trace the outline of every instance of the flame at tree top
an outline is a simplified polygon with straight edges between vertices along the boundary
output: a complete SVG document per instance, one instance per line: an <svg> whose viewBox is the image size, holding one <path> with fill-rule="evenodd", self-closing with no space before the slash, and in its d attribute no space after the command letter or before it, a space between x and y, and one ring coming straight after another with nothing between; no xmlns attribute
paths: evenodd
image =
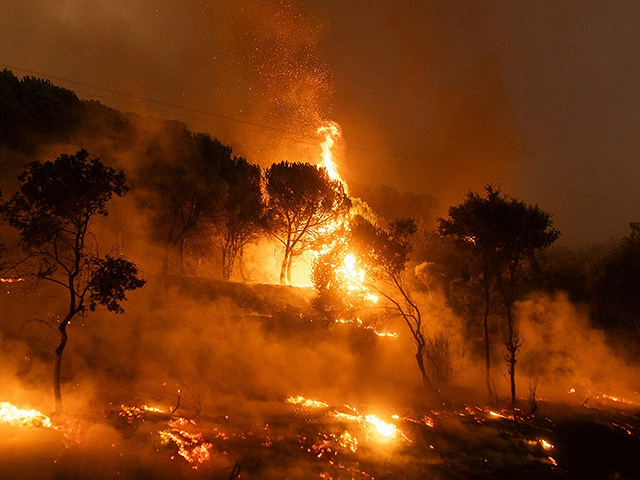
<svg viewBox="0 0 640 480"><path fill-rule="evenodd" d="M327 171L327 173L332 180L340 180L346 189L346 184L342 179L337 171L336 166L333 160L333 154L332 150L335 143L336 139L340 138L341 134L340 129L337 123L331 121L321 126L317 130L318 134L324 135L324 139L320 145L322 152L322 160L320 165Z"/></svg>
<svg viewBox="0 0 640 480"><path fill-rule="evenodd" d="M365 271L363 267L358 264L358 259L345 243L345 237L350 229L350 222L358 212L352 208L345 218L338 219L321 230L324 243L311 252L316 259L323 255L330 254L331 250L342 244L344 248L342 254L343 258L334 267L334 274L339 283L345 287L348 295L369 305L377 303L379 299L377 295L373 294L366 284ZM348 187L345 181L340 177L333 155L333 149L337 141L341 136L340 126L334 121L328 121L317 128L317 133L323 136L320 146L322 154L318 165L326 171L330 179L339 181L342 185L345 192L348 192ZM355 323L362 326L362 321L358 320L335 318L336 323ZM372 328L377 335L382 336L396 337L395 333L378 332L371 325L364 328Z"/></svg>

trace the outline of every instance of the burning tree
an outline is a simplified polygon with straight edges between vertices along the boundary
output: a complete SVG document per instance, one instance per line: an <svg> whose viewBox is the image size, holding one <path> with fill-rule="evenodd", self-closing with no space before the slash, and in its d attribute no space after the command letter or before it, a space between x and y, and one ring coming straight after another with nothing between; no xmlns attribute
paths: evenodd
<svg viewBox="0 0 640 480"><path fill-rule="evenodd" d="M362 289L353 290L354 283L353 272L344 272L345 276L338 274L344 270L347 264L352 263L355 259L352 254L348 253L346 242L338 242L325 252L320 253L314 262L312 273L312 281L316 290L316 294L312 300L312 306L324 325L329 325L336 321L353 321L364 305L362 294ZM334 234L346 236L347 233L344 228Z"/></svg>
<svg viewBox="0 0 640 480"><path fill-rule="evenodd" d="M362 324L361 313L363 309L377 303L379 297L371 292L366 283L366 270L360 266L352 245L351 224L353 219L361 217L372 223L377 222L377 217L367 204L358 198L351 198L352 206L346 218L331 233L330 238L325 240L314 253L316 257L312 268L312 279L316 292L312 300L312 307L326 326L334 322Z"/></svg>
<svg viewBox="0 0 640 480"><path fill-rule="evenodd" d="M18 178L21 183L20 189L2 206L2 213L9 224L20 232L21 243L28 256L28 262L33 268L30 275L36 282L43 280L51 283L66 291L68 310L57 326L61 341L55 351L54 391L57 410L61 409L60 371L62 355L67 343L67 327L76 316L85 314L87 309L93 311L99 304L114 313L124 313L121 303L126 300L125 293L143 286L145 281L139 278L137 266L123 258L107 255L99 258L95 238L89 229L97 216L107 216L106 203L115 195L121 197L127 192L124 173L106 166L97 158L91 159L84 149L73 155L62 154L53 162L31 162Z"/></svg>
<svg viewBox="0 0 640 480"><path fill-rule="evenodd" d="M484 328L486 375L486 381L491 401L496 399L490 374L490 346L488 321L492 288L496 289L501 299L505 311L507 331L505 338L507 353L505 357L508 366L511 390L511 403L516 404L515 368L518 353L523 341L519 336L513 317L512 307L516 297L516 288L518 280L523 276L527 268L535 264L535 253L551 245L559 236L559 232L552 227L551 215L540 209L537 205L531 206L517 199L502 195L500 191L489 185L486 189L486 198L475 192L468 193L464 202L457 206L450 207L448 219L439 218L438 232L442 235L454 237L459 248L468 253L480 272L480 277L485 297Z"/></svg>
<svg viewBox="0 0 640 480"><path fill-rule="evenodd" d="M273 165L265 171L265 185L269 218L273 235L284 245L284 255L280 275L280 284L291 283L291 268L293 259L309 249L312 244L325 234L332 232L339 221L349 210L351 202L345 192L341 181L330 179L325 169L306 163L279 162Z"/></svg>
<svg viewBox="0 0 640 480"><path fill-rule="evenodd" d="M415 356L422 378L425 389L435 398L439 398L439 393L430 378L425 365L425 350L429 345L424 333L424 324L420 309L407 284L404 274L412 247L410 237L418 230L413 219L400 219L390 224L388 229L384 229L358 216L351 224L353 243L359 253L358 257L367 270L368 275L376 282L370 286L388 302L388 308L391 312L400 316L410 331L416 348Z"/></svg>

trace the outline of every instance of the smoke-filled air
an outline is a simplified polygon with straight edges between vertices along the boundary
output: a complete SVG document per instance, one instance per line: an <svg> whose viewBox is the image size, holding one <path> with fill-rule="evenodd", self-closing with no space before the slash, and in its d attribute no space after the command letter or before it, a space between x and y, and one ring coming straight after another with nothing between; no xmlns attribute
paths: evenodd
<svg viewBox="0 0 640 480"><path fill-rule="evenodd" d="M237 2L52 2L6 3L0 28L0 364L0 478L7 479L527 479L640 479L640 227L637 201L625 196L637 182L632 141L586 135L581 141L541 114L559 94L545 83L554 69L539 74L536 86L519 62L527 55L535 65L563 66L580 77L579 56L568 50L552 55L550 47L584 31L567 19L572 7L554 13L528 4L528 13L513 8L374 2L367 9L329 1ZM604 12L581 12L587 29L607 45L624 40L627 24L620 5ZM605 86L594 107L587 97L572 96L574 111L620 107L620 119L633 117L634 103L608 104ZM599 161L603 141L617 159L606 173L588 170ZM552 25L545 45L530 29L514 32L524 17L541 27ZM622 48L618 66L623 75L639 57ZM599 13L620 23L614 35L599 27ZM533 108L530 93L542 96L549 87L546 107ZM615 52L589 52L596 67ZM596 90L595 73L585 72L583 81ZM579 190L599 178L603 184L589 192ZM579 117L576 130L592 121Z"/></svg>

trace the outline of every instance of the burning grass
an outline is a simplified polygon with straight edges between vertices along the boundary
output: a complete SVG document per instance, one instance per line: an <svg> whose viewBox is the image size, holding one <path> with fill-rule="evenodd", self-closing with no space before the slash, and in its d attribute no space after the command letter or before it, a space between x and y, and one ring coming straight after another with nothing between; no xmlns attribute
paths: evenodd
<svg viewBox="0 0 640 480"><path fill-rule="evenodd" d="M75 478L79 475L108 478L112 476L156 478L283 478L367 479L372 478L537 478L604 478L618 471L622 478L631 478L640 466L640 409L627 406L624 410L607 407L540 403L540 415L529 415L519 410L499 410L471 405L420 411L414 408L384 413L366 405L356 407L292 394L281 401L254 401L231 412L222 412L222 405L195 418L188 418L168 409L142 404L107 408L100 417L75 419L83 425L75 443L64 442L65 423L58 424L37 410L19 408L6 402L0 403L0 429L4 432L3 447L11 446L19 459L32 455L40 477L28 469L24 478ZM37 438L29 455L26 445ZM8 473L6 461L0 468L0 473ZM52 432L47 435L33 435L45 431ZM18 436L26 441L16 443Z"/></svg>

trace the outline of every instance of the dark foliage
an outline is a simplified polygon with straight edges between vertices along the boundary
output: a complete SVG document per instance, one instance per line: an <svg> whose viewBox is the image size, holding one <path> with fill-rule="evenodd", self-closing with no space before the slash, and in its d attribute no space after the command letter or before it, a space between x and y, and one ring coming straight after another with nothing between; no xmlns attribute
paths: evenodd
<svg viewBox="0 0 640 480"><path fill-rule="evenodd" d="M65 140L78 126L85 116L86 110L81 100L72 91L53 85L50 81L27 76L20 80L10 71L5 69L0 74L0 144L10 148L31 151L34 146L34 137L40 141L45 140Z"/></svg>
<svg viewBox="0 0 640 480"><path fill-rule="evenodd" d="M67 342L67 327L73 318L101 305L116 313L122 313L121 302L125 300L125 292L142 286L145 282L138 278L138 270L134 264L122 258L98 258L96 242L90 231L91 224L96 216L107 216L106 204L114 195L123 196L127 191L124 174L106 166L97 158L91 159L85 150L80 150L74 155L63 154L54 161L30 163L19 177L21 188L0 208L8 224L19 231L22 245L27 255L24 264L31 269L27 273L37 281L43 280L55 284L67 293L68 310L57 326L61 340L56 352L54 387L57 408L61 407L60 376L61 357Z"/></svg>
<svg viewBox="0 0 640 480"><path fill-rule="evenodd" d="M108 255L103 258L95 258L91 259L91 278L88 284L89 302L90 311L94 311L98 305L104 306L108 311L119 314L125 313L121 303L126 300L125 292L144 287L145 281L139 278L139 272L137 266L133 263L121 258L113 257Z"/></svg>
<svg viewBox="0 0 640 480"><path fill-rule="evenodd" d="M480 283L485 293L485 310L483 324L485 335L486 382L490 398L495 397L490 376L490 353L488 320L490 311L491 289L495 288L501 298L506 318L506 335L504 340L507 351L506 357L511 381L511 400L514 404L516 400L515 381L515 364L522 341L512 315L512 306L518 295L516 288L528 267L537 267L535 253L549 247L559 236L559 232L552 227L551 215L540 209L537 205L531 206L517 199L508 197L489 185L486 189L486 197L474 192L468 193L464 201L459 205L450 207L448 219L439 218L438 232L442 235L452 237L460 249L468 254L480 274Z"/></svg>
<svg viewBox="0 0 640 480"><path fill-rule="evenodd" d="M168 124L149 145L146 152L147 159L138 172L138 185L154 195L151 199L145 199L145 204L149 209L152 219L154 236L166 245L163 263L163 273L170 273L171 254L177 247L179 251L178 268L179 273L185 273L185 241L207 222L217 222L224 202L228 194L228 187L221 175L232 161L231 148L205 134L192 134L183 124Z"/></svg>
<svg viewBox="0 0 640 480"><path fill-rule="evenodd" d="M640 223L633 222L629 225L631 232L607 252L591 264L588 273L588 281L591 298L591 304L595 322L599 326L629 334L635 339L636 347L640 344Z"/></svg>
<svg viewBox="0 0 640 480"><path fill-rule="evenodd" d="M246 245L264 233L267 227L266 208L262 193L261 182L261 172L259 166L251 164L245 159L240 157L233 157L227 162L222 163L221 176L226 185L226 194L224 199L221 203L217 217L210 222L211 234L214 245L221 251L222 263L222 277L226 280L230 279L236 261L242 258L243 251Z"/></svg>

